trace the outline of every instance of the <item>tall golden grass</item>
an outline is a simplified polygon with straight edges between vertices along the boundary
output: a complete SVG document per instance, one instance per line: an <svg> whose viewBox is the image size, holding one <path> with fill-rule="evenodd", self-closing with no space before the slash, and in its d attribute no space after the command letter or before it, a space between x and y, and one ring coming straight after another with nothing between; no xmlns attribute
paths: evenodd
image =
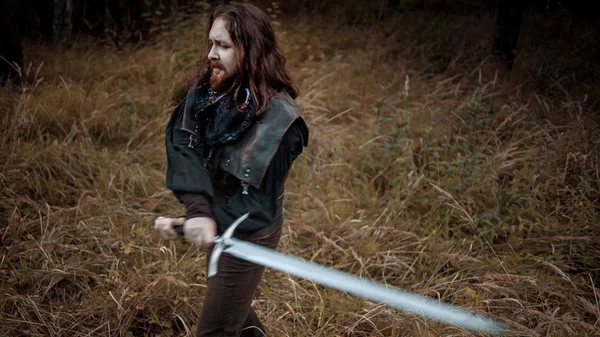
<svg viewBox="0 0 600 337"><path fill-rule="evenodd" d="M439 299L508 322L513 336L600 336L598 233L600 176L597 88L575 79L585 55L561 52L546 44L537 45L535 35L525 28L515 72L506 74L486 55L494 21L492 14L456 15L406 12L370 25L354 26L318 21L288 20L277 28L293 74L302 92L298 101L311 130L310 146L296 163L286 186L286 220L280 250L371 279ZM27 43L28 65L22 72L25 86L1 88L0 183L2 190L0 336L193 336L205 287L205 263L202 251L183 242L162 242L150 227L154 216L180 214L184 211L164 185L165 161L163 130L181 87L181 76L203 47L205 18L201 16L148 45L118 51L81 38L70 49ZM254 304L273 336L474 336L478 334L432 322L268 269ZM598 69L587 70L598 77Z"/></svg>

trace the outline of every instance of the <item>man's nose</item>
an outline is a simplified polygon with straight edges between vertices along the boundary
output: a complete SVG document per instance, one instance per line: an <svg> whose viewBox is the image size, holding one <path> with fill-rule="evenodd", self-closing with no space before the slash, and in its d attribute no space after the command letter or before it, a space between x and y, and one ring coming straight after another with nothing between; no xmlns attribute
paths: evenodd
<svg viewBox="0 0 600 337"><path fill-rule="evenodd" d="M214 60L218 60L218 54L214 45L213 45L210 50L208 56L209 59Z"/></svg>

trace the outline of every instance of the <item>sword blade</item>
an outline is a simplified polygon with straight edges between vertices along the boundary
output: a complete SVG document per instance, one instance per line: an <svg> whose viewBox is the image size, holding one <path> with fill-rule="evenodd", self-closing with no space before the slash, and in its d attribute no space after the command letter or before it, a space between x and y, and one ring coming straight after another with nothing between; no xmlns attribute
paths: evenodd
<svg viewBox="0 0 600 337"><path fill-rule="evenodd" d="M363 298L388 305L392 307L410 312L414 314L440 322L464 328L470 330L490 334L499 334L505 332L505 325L483 316L473 314L465 310L419 295L407 292L399 288L378 283L296 257L284 254L268 248L233 238L230 238L223 252L247 261L284 272L329 287Z"/></svg>

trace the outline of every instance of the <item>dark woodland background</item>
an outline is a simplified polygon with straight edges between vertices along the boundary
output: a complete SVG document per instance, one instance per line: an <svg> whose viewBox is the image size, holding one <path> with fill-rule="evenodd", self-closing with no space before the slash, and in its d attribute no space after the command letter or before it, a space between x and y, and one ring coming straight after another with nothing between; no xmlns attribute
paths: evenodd
<svg viewBox="0 0 600 337"><path fill-rule="evenodd" d="M210 6L216 5L220 1L164 0L99 0L95 1L75 0L5 0L2 4L1 12L0 53L6 60L0 68L0 80L5 81L14 70L8 63L13 63L21 67L23 59L22 42L23 37L33 37L54 43L64 43L72 40L74 35L85 34L99 38L109 37L118 47L121 43L145 41L157 30L176 25L179 20L189 19L193 14L208 10ZM341 7L353 8L354 12L343 20L350 24L366 24L396 11L427 10L453 13L460 16L475 11L495 10L497 29L493 52L501 56L509 69L511 69L517 44L522 20L525 11L533 11L552 17L561 28L556 28L558 35L562 34L561 29L569 29L572 21L587 22L593 29L591 38L593 42L591 47L598 49L598 29L599 21L594 13L594 0L561 1L557 0L530 0L464 1L441 0L427 1L423 0L413 1L389 0L378 4L369 10L355 10L354 4L342 5L334 1L316 0L283 1L278 7L283 15L302 13L306 15L318 13L334 17ZM257 5L270 5L267 0ZM597 49L594 56L599 57L600 53Z"/></svg>
<svg viewBox="0 0 600 337"><path fill-rule="evenodd" d="M279 250L379 282L393 285L506 322L509 336L600 336L600 239L600 58L596 1L518 0L396 0L360 1L298 0L294 1L253 1L270 16L300 95L297 100L311 132L310 145L294 165L286 184L285 224ZM205 257L202 251L183 242L163 242L151 228L154 217L181 215L183 208L165 187L164 127L172 110L186 92L183 80L205 49L207 17L218 1L142 0L4 0L0 2L0 202L0 336L193 336L205 289ZM393 336L480 336L313 284L267 269L253 304L273 336Z"/></svg>

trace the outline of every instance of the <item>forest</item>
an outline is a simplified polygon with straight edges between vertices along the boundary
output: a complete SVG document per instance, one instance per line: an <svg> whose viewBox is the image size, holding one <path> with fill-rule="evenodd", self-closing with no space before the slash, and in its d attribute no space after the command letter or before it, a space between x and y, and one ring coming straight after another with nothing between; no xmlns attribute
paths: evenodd
<svg viewBox="0 0 600 337"><path fill-rule="evenodd" d="M269 15L299 94L296 100L310 131L309 145L294 164L286 183L283 234L277 250L377 282L397 287L506 323L506 336L600 336L600 188L600 56L597 13L593 1L527 0L352 0L344 1L314 0L250 1ZM3 0L0 6L0 256L0 336L194 336L206 288L206 257L202 249L182 240L164 241L153 229L154 218L185 214L185 210L166 186L165 128L170 114L188 90L186 78L206 49L208 16L221 1L167 0ZM437 322L267 268L252 304L272 336L321 337L480 336L484 334Z"/></svg>

